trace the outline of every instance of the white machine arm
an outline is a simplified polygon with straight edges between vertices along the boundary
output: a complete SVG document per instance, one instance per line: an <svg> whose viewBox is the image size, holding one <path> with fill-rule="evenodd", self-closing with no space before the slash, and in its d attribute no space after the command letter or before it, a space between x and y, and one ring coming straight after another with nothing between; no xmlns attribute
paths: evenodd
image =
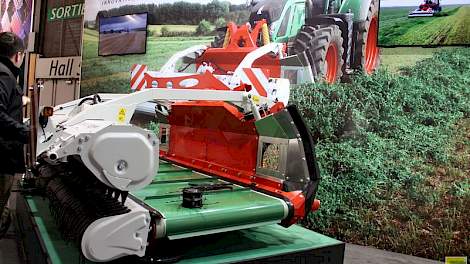
<svg viewBox="0 0 470 264"><path fill-rule="evenodd" d="M204 45L198 45L189 48L185 50L179 52L173 55L161 68L159 72L161 74L167 74L176 73L176 66L179 60L180 60L184 57L189 56L193 54L196 54L198 58L208 47Z"/></svg>
<svg viewBox="0 0 470 264"><path fill-rule="evenodd" d="M236 91L195 90L179 89L159 89L155 88L125 95L101 95L103 102L92 105L84 103L82 99L56 107L54 116L50 117L45 127L41 127L38 132L38 155L46 158L51 163L66 161L67 156L78 155L86 167L101 181L110 187L124 191L130 191L140 189L151 183L158 170L159 143L156 134L141 128L129 124L137 105L151 100L166 101L191 101L195 100L218 101L227 101L239 106L247 112L251 110L257 111L258 106L264 104L273 104L267 98L256 96L246 92ZM256 97L256 104L253 102Z"/></svg>

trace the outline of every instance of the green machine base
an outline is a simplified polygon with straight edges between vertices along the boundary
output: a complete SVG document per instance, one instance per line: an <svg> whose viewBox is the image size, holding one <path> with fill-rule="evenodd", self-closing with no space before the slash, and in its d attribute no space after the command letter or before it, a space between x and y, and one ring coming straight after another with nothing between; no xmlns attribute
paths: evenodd
<svg viewBox="0 0 470 264"><path fill-rule="evenodd" d="M155 249L166 253L167 257L150 260L155 263L240 263L343 263L345 246L343 242L328 237L303 228L299 226L292 226L287 229L276 224L248 229L186 239L162 241L161 249ZM64 240L51 217L47 200L39 196L25 196L19 195L17 202L17 219L19 235L22 241L24 256L27 263L42 264L42 263L61 264L90 263L83 258L76 247ZM124 260L121 259L119 263L143 263L136 259L129 258Z"/></svg>

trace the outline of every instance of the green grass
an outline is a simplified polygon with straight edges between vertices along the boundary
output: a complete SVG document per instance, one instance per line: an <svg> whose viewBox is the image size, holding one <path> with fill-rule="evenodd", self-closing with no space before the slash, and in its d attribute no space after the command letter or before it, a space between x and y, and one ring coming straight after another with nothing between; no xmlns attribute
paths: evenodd
<svg viewBox="0 0 470 264"><path fill-rule="evenodd" d="M122 93L126 93L130 91L130 69L133 64L143 64L148 65L150 70L157 70L173 55L177 52L194 45L207 44L211 42L212 37L177 37L165 38L154 36L148 38L147 47L147 53L142 55L111 56L107 57L98 57L98 34L95 30L85 29L83 37L84 41L81 90L81 96L83 96L99 92ZM178 28L183 26L174 26Z"/></svg>
<svg viewBox="0 0 470 264"><path fill-rule="evenodd" d="M470 43L470 30L468 26L470 22L470 6L466 5L462 6L444 6L440 16L436 17L407 18L410 8L406 7L388 8L382 8L380 16L380 29L379 42L385 46L396 45L445 45Z"/></svg>
<svg viewBox="0 0 470 264"><path fill-rule="evenodd" d="M167 27L169 31L180 32L196 32L197 25L150 25L148 29L149 31L154 32L154 36L160 36L161 34L161 28L163 27Z"/></svg>
<svg viewBox="0 0 470 264"><path fill-rule="evenodd" d="M305 225L313 229L348 242L372 246L403 253L441 260L446 256L470 255L470 192L469 188L470 165L470 49L442 49L415 65L402 68L397 75L383 69L370 76L355 75L351 84L328 85L324 84L303 85L292 90L292 102L297 104L312 131L317 143L317 155L323 177L317 197L322 201L322 208L311 216Z"/></svg>
<svg viewBox="0 0 470 264"><path fill-rule="evenodd" d="M413 66L420 61L430 58L437 52L447 50L451 50L459 47L446 47L432 48L410 47L397 47L395 48L381 48L380 63L380 67L389 71L393 73L399 73L403 67Z"/></svg>
<svg viewBox="0 0 470 264"><path fill-rule="evenodd" d="M441 48L424 48L414 47L410 48L409 47L405 48L382 48L381 51L380 62L381 68L385 68L391 72L398 73L400 69L407 66L411 66L415 65L419 61L432 57L434 53L443 49Z"/></svg>

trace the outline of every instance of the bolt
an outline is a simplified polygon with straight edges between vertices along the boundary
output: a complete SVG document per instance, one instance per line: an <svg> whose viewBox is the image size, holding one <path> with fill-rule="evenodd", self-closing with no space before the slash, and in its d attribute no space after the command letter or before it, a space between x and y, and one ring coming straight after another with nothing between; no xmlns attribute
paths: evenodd
<svg viewBox="0 0 470 264"><path fill-rule="evenodd" d="M121 172L127 169L128 167L128 163L124 160L120 160L119 162L118 160L117 169L120 173Z"/></svg>
<svg viewBox="0 0 470 264"><path fill-rule="evenodd" d="M90 137L89 136L85 136L85 142L89 141Z"/></svg>
<svg viewBox="0 0 470 264"><path fill-rule="evenodd" d="M77 152L81 152L82 148L80 146L78 147L77 148Z"/></svg>
<svg viewBox="0 0 470 264"><path fill-rule="evenodd" d="M79 138L78 140L78 144L82 144L84 140L83 138Z"/></svg>

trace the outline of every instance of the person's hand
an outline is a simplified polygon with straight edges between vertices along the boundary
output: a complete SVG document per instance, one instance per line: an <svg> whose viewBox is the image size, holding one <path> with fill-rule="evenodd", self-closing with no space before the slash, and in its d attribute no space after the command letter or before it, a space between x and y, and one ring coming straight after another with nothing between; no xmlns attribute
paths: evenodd
<svg viewBox="0 0 470 264"><path fill-rule="evenodd" d="M23 106L25 106L31 102L30 98L25 96L22 97Z"/></svg>

